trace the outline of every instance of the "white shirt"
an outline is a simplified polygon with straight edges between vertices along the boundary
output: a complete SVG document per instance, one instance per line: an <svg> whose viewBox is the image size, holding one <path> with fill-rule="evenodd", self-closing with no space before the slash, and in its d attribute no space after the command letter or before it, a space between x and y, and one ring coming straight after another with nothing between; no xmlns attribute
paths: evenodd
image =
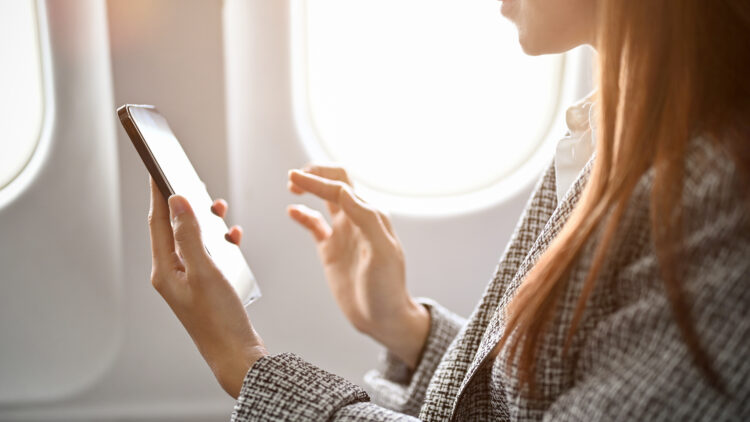
<svg viewBox="0 0 750 422"><path fill-rule="evenodd" d="M568 134L558 142L555 155L555 168L557 200L559 204L595 150L595 140L593 124L594 120L592 116L594 108L592 99L593 95L590 95L567 109L566 114L566 124L568 128Z"/></svg>

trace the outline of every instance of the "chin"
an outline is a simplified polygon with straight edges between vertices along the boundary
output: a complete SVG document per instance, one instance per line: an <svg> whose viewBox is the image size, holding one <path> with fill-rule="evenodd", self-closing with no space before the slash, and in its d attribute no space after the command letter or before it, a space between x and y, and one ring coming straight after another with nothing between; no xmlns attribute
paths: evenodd
<svg viewBox="0 0 750 422"><path fill-rule="evenodd" d="M522 49L524 53L530 56L539 56L545 54L549 54L544 51L545 50L540 49L532 44L525 43L521 42L520 44Z"/></svg>
<svg viewBox="0 0 750 422"><path fill-rule="evenodd" d="M519 43L524 53L530 56L537 56L550 53L544 47L543 43L539 43L538 41L525 36L521 33L519 33Z"/></svg>
<svg viewBox="0 0 750 422"><path fill-rule="evenodd" d="M538 56L548 54L556 54L563 53L583 43L567 42L561 39L547 39L536 37L532 37L519 31L519 43L524 53L530 56Z"/></svg>

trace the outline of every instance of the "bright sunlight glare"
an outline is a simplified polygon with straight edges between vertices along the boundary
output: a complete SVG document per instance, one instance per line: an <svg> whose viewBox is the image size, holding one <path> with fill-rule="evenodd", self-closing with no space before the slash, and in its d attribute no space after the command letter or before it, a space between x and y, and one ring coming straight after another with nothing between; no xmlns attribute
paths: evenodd
<svg viewBox="0 0 750 422"><path fill-rule="evenodd" d="M357 180L383 192L407 196L447 196L475 191L494 184L511 173L539 147L548 131L560 92L562 56L528 57L521 51L514 26L500 15L496 0L380 0L376 2L345 0L316 0L306 2L307 97L312 123L323 146L334 160L346 166Z"/></svg>
<svg viewBox="0 0 750 422"><path fill-rule="evenodd" d="M40 55L35 7L33 0L0 1L0 76L0 150L0 190L10 183L26 166L36 147L41 127L43 109Z"/></svg>

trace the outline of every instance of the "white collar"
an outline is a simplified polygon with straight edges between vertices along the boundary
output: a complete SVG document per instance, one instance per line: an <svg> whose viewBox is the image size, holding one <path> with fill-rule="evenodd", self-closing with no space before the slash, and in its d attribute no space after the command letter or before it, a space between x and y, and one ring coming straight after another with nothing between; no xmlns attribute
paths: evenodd
<svg viewBox="0 0 750 422"><path fill-rule="evenodd" d="M569 107L566 111L566 123L568 130L566 136L559 141L556 149L555 158L556 191L558 203L561 203L566 194L595 150L594 121L593 115L595 108L592 93L585 98Z"/></svg>

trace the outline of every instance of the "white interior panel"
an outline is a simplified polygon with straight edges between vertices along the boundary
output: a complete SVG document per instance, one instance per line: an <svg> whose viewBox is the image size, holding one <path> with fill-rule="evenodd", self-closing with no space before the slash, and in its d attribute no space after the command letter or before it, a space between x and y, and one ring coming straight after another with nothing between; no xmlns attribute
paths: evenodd
<svg viewBox="0 0 750 422"><path fill-rule="evenodd" d="M67 397L88 387L105 373L115 358L121 333L121 282L119 203L115 155L110 63L104 4L100 1L52 1L39 3L45 84L45 120L38 149L23 173L0 193L0 236L2 240L0 298L0 404L16 404Z"/></svg>

